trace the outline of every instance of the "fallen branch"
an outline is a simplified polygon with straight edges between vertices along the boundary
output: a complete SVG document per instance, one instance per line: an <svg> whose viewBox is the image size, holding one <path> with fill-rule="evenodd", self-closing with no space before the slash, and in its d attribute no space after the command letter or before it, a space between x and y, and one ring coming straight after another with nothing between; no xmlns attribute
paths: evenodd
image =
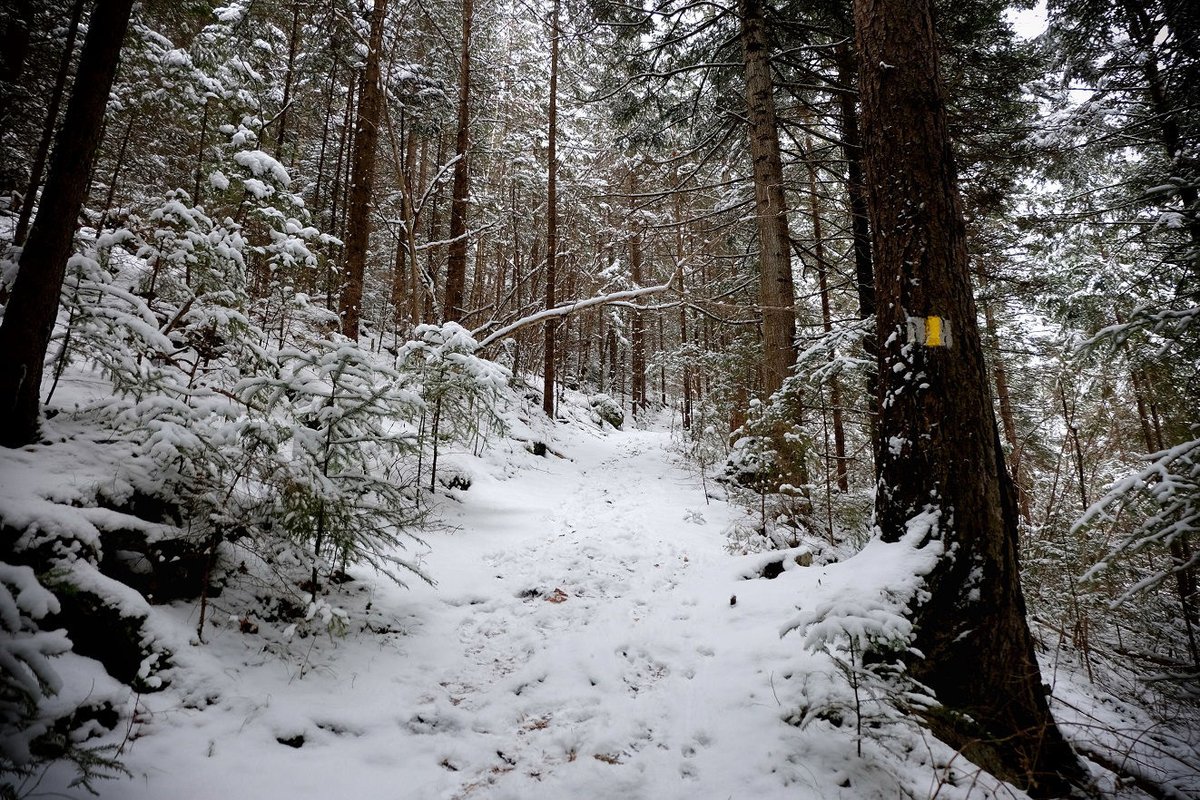
<svg viewBox="0 0 1200 800"><path fill-rule="evenodd" d="M551 318L560 317L588 308L627 301L676 289L680 276L678 269L668 282L661 285L617 292L606 295L571 302L540 311L522 318L495 331L479 342L479 348L483 348L525 327L539 323ZM472 332L473 337L482 333L484 329L478 329Z"/></svg>
<svg viewBox="0 0 1200 800"><path fill-rule="evenodd" d="M1074 749L1082 756L1117 776L1131 782L1148 795L1158 800L1186 800L1187 795L1172 786L1162 784L1133 765L1127 757L1118 762L1113 757L1085 744L1074 742Z"/></svg>

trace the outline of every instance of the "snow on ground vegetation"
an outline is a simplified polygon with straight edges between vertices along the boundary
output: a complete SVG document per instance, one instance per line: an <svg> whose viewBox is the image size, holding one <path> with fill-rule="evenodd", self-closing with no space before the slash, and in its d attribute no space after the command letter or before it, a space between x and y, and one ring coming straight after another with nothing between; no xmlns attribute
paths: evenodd
<svg viewBox="0 0 1200 800"><path fill-rule="evenodd" d="M838 647L832 607L851 634L903 623L888 607L889 580L921 571L921 552L869 547L857 556L813 542L784 551L733 546L730 534L753 526L752 514L701 489L699 476L677 457L666 426L617 430L599 424L585 400L571 397L558 424L547 423L531 405L510 413L508 435L487 448L458 447L442 456L443 482L420 546L405 553L436 585L412 580L406 589L360 565L306 608L289 608L249 568L208 602L204 642L197 639L199 600L149 605L130 589L122 600L145 621L171 665L154 675L166 688L139 692L113 680L96 661L76 654L54 659L68 695L95 693L120 716L116 726L93 724L75 736L118 755L128 774L90 783L101 799L224 798L751 798L1024 797L923 732L897 701L879 677ZM1196 736L1184 721L1157 722L1147 696L1122 700L1089 676L1068 643L1046 634L1046 679L1054 681L1056 709L1076 743L1108 766L1092 766L1098 793L1121 798L1200 796ZM45 515L46 524L83 526L90 511L57 505L94 479L97 444L83 437L73 445L4 454L4 508ZM71 766L61 762L16 787L24 797L85 797ZM32 606L41 596L29 585L16 602Z"/></svg>

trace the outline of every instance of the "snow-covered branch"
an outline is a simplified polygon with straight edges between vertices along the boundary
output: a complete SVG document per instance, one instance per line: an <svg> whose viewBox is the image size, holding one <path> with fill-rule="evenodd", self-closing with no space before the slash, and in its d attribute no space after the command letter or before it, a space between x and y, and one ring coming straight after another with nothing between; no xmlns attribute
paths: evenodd
<svg viewBox="0 0 1200 800"><path fill-rule="evenodd" d="M631 290L627 290L567 303L529 315L499 329L479 341L479 348L483 348L525 327L539 323L551 318L560 317L592 307L622 302L661 293L675 289L679 280L679 270L665 284ZM478 338L484 329L477 329L471 333Z"/></svg>

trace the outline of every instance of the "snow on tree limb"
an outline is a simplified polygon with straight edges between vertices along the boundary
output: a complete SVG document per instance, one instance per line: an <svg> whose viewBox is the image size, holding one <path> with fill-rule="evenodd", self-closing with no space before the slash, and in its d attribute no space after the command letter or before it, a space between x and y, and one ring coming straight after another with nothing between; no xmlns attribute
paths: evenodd
<svg viewBox="0 0 1200 800"><path fill-rule="evenodd" d="M668 291L675 289L679 281L680 273L678 269L665 284L618 292L563 304L531 314L499 329L482 339L478 344L481 349L506 337L518 330L552 318L565 316L571 313L593 307L627 301ZM482 328L472 331L472 336L477 336L484 332Z"/></svg>

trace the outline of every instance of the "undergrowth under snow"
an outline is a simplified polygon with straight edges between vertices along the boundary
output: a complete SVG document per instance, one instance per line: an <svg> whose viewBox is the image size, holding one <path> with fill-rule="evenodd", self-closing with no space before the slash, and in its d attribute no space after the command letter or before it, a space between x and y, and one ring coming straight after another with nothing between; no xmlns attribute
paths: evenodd
<svg viewBox="0 0 1200 800"><path fill-rule="evenodd" d="M582 401L564 405L566 420L551 426L534 411L511 418L509 436L478 455L460 449L445 456L444 468L471 488L443 490L435 510L439 526L421 533L425 546L406 555L437 583L403 588L363 567L349 569L348 580L308 608L301 621L272 609L250 575L211 601L204 643L196 638L197 602L150 606L147 624L172 659L163 691L139 695L115 682L92 660L73 655L55 660L67 694L96 692L115 704L122 722L89 743L116 747L131 775L93 784L102 798L505 798L766 798L1021 797L897 713L833 646L835 606L852 603L866 616L884 614L889 587L904 596L916 588L888 584L898 574L915 575L925 554L906 546L904 559L871 547L839 564L828 551L814 562L809 549L740 553L730 546L730 532L747 527L744 510L701 492L700 480L673 457L670 431L598 429ZM1095 665L1091 682L1077 653L1049 629L1040 628L1057 713L1077 747L1177 798L1200 794L1196 735L1183 719L1164 723L1145 693L1142 704L1117 699L1117 666ZM11 452L4 463L6 502L40 478L60 487L63 498L88 477L87 443L57 450L78 465ZM86 796L61 763L20 788L31 797ZM1097 787L1111 797L1145 797L1138 787L1094 764ZM808 625L808 644L779 632ZM543 458L530 453L531 441L548 443Z"/></svg>

